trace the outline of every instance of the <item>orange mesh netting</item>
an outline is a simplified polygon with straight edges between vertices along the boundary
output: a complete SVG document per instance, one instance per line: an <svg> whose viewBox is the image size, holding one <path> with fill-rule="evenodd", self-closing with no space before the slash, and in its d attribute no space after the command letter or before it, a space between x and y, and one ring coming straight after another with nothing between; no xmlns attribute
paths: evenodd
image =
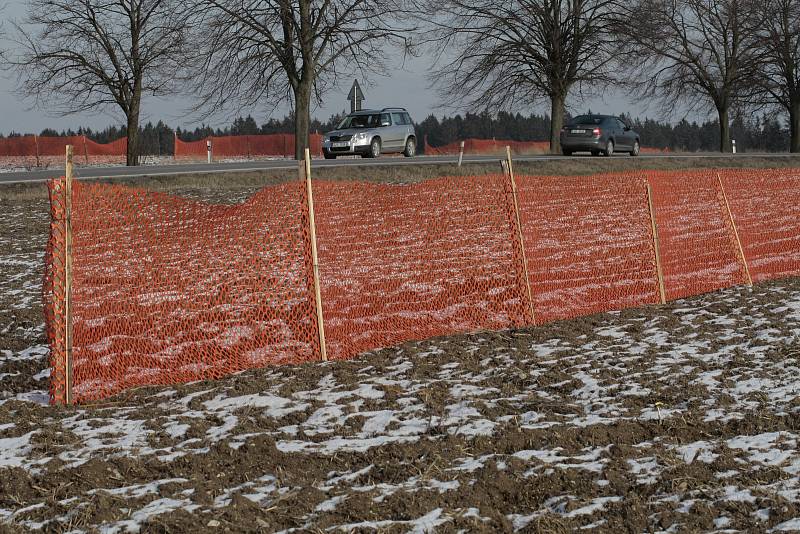
<svg viewBox="0 0 800 534"><path fill-rule="evenodd" d="M549 142L534 141L528 142L501 140L465 139L464 154L505 154L506 150L506 146L510 146L513 154L528 154L545 153L549 151ZM424 154L429 155L447 155L458 154L460 151L460 141L455 142L439 147L433 147L427 144L427 136L423 139L424 145Z"/></svg>
<svg viewBox="0 0 800 534"><path fill-rule="evenodd" d="M380 185L350 182L316 182L314 186L322 297L328 354L332 358L348 358L366 350L410 340L480 329L497 329L530 323L529 306L523 272L509 179L503 175L465 178L443 178L410 185Z"/></svg>
<svg viewBox="0 0 800 534"><path fill-rule="evenodd" d="M504 154L508 145L513 153L519 155L541 154L550 152L550 141L523 141L475 139L471 138L464 140L464 154L487 155L495 154L500 155ZM459 154L461 141L457 141L449 144L437 147L430 146L427 142L427 136L423 139L425 155L454 155ZM641 147L641 153L664 153L671 151L667 148L663 149L648 147Z"/></svg>
<svg viewBox="0 0 800 534"><path fill-rule="evenodd" d="M520 211L531 286L537 323L651 303L660 302L646 185L643 177L630 175L601 175L589 177L545 177L523 176L518 179Z"/></svg>
<svg viewBox="0 0 800 534"><path fill-rule="evenodd" d="M18 166L27 167L64 165L65 151L67 145L74 146L75 159L76 163L96 164L101 163L124 163L127 150L127 138L119 139L107 144L97 143L83 136L54 137L38 136L25 136L0 139L0 164L7 166Z"/></svg>
<svg viewBox="0 0 800 534"><path fill-rule="evenodd" d="M73 205L74 265L73 306L74 339L73 343L74 397L77 402L102 398L127 388L147 384L163 384L221 377L240 370L270 364L318 359L320 353L313 294L305 189L297 182L264 189L241 206L212 205L119 186L74 184ZM52 259L64 254L54 231ZM51 191L57 191L63 181L51 182ZM55 369L54 382L60 381L61 370ZM63 386L56 384L52 389L57 395ZM54 272L61 263L54 261ZM48 279L58 280L53 272Z"/></svg>
<svg viewBox="0 0 800 534"><path fill-rule="evenodd" d="M747 282L744 265L739 256L735 236L719 185L716 171L712 170L689 171L649 172L660 244L660 252L667 300L672 300L703 293Z"/></svg>
<svg viewBox="0 0 800 534"><path fill-rule="evenodd" d="M174 159L198 159L205 160L207 156L207 141L212 140L212 153L214 159L238 157L281 156L285 157L294 155L295 148L294 135L290 134L272 134L264 135L219 136L209 137L200 141L184 142L176 136L174 144ZM318 134L309 134L310 150L312 154L322 154L322 136Z"/></svg>
<svg viewBox="0 0 800 534"><path fill-rule="evenodd" d="M50 202L50 231L45 255L43 285L43 311L45 320L46 334L50 348L49 362L51 367L50 380L50 395L51 401L62 403L66 400L66 333L67 329L65 304L66 300L66 273L65 269L66 247L66 197L63 179L49 182L48 186Z"/></svg>
<svg viewBox="0 0 800 534"><path fill-rule="evenodd" d="M37 154L37 149L36 136L25 136L4 138L0 139L0 157L4 158L19 157L30 157L35 158Z"/></svg>
<svg viewBox="0 0 800 534"><path fill-rule="evenodd" d="M305 183L295 182L265 188L241 205L212 205L121 186L73 184L74 267L72 301L74 332L72 393L77 402L99 399L134 386L216 378L240 370L274 363L299 362L321 358L315 304L309 221ZM533 322L509 176L496 175L466 178L441 178L410 185L381 185L351 182L314 183L322 300L329 357L349 358L363 351L410 340L460 332L525 325ZM660 301L646 178L631 173L578 177L519 177L518 201L536 323ZM745 282L745 266L715 171L649 172L668 300ZM800 273L800 170L722 171L723 181L753 276L761 280ZM66 393L65 242L64 179L50 182L51 232L46 253L44 304L52 366L51 393L54 402L64 402Z"/></svg>
<svg viewBox="0 0 800 534"><path fill-rule="evenodd" d="M741 240L753 282L783 277L800 275L800 169L741 170L725 169L720 172Z"/></svg>

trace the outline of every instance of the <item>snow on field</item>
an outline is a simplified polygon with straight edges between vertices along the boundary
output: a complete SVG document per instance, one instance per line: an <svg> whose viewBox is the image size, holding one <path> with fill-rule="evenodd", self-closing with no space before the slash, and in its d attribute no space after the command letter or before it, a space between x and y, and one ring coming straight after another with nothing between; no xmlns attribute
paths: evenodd
<svg viewBox="0 0 800 534"><path fill-rule="evenodd" d="M65 409L46 406L47 371L39 295L46 223L46 202L0 203L5 214L0 235L0 486L0 531L130 532L212 530L281 532L350 531L430 532L569 531L797 531L800 524L800 279L791 279L748 288L740 287L660 306L587 317L525 330L478 333L411 343L363 354L357 360L251 370L220 381L130 391L96 405Z"/></svg>
<svg viewBox="0 0 800 534"><path fill-rule="evenodd" d="M70 409L49 408L25 398L36 393L17 391L0 406L0 467L9 473L0 484L0 522L34 530L80 525L72 532L134 532L175 525L244 527L242 521L267 531L300 532L315 528L341 532L386 530L406 532L592 528L667 531L728 529L732 531L793 530L800 519L800 463L798 418L800 386L800 286L796 280L751 288L736 288L662 307L608 314L526 330L435 339L369 353L354 361L255 370L220 381L132 392L99 405ZM5 359L26 358L32 350L5 353Z"/></svg>

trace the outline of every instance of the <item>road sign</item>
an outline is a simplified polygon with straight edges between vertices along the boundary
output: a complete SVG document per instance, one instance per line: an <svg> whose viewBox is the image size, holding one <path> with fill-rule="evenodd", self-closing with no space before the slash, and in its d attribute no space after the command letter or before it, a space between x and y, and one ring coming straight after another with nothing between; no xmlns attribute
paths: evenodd
<svg viewBox="0 0 800 534"><path fill-rule="evenodd" d="M352 86L347 98L351 104L351 112L359 111L363 108L361 104L364 99L364 95L357 80L354 80L353 86Z"/></svg>

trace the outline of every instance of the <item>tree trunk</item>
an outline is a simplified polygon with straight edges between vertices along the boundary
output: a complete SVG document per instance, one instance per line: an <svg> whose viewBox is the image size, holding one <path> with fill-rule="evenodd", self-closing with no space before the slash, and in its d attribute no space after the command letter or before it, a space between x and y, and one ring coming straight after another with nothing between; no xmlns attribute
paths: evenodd
<svg viewBox="0 0 800 534"><path fill-rule="evenodd" d="M139 162L139 121L141 98L141 88L135 87L127 114L127 143L126 166L138 166Z"/></svg>
<svg viewBox="0 0 800 534"><path fill-rule="evenodd" d="M551 117L550 140L550 151L554 154L561 154L560 133L564 123L565 103L565 97L562 95L558 95L551 97Z"/></svg>
<svg viewBox="0 0 800 534"><path fill-rule="evenodd" d="M790 134L791 138L790 145L790 152L795 153L800 153L800 96L791 102L789 113L790 111Z"/></svg>
<svg viewBox="0 0 800 534"><path fill-rule="evenodd" d="M724 153L728 152L732 152L730 134L730 130L729 111L727 107L718 108L719 123L720 129L720 152Z"/></svg>
<svg viewBox="0 0 800 534"><path fill-rule="evenodd" d="M302 80L295 92L295 156L297 160L302 160L305 156L305 149L310 146L309 141L310 108L311 88L311 84Z"/></svg>

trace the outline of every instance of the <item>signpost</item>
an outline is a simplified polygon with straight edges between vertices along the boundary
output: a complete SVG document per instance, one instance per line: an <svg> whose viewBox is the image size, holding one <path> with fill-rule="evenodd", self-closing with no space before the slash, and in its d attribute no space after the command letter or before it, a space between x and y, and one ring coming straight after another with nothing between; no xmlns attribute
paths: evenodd
<svg viewBox="0 0 800 534"><path fill-rule="evenodd" d="M351 106L351 113L362 110L362 102L364 99L364 95L357 81L358 80L354 80L353 86L352 86L347 98L350 102Z"/></svg>

